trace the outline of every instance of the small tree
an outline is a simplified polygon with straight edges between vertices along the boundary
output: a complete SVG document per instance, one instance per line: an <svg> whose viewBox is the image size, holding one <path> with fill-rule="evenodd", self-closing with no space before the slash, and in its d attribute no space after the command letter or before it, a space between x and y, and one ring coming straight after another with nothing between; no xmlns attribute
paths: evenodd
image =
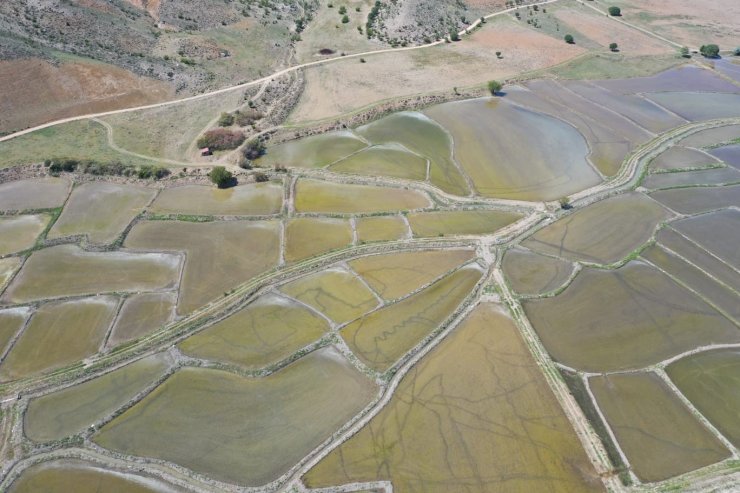
<svg viewBox="0 0 740 493"><path fill-rule="evenodd" d="M342 15L346 14L347 11L346 6L341 6L338 11L339 14Z"/></svg>
<svg viewBox="0 0 740 493"><path fill-rule="evenodd" d="M708 58L718 58L720 49L717 44L709 44L707 45L702 45L700 48L700 53L704 56Z"/></svg>
<svg viewBox="0 0 740 493"><path fill-rule="evenodd" d="M453 29L450 33L450 40L453 41L460 41L460 37L458 33L454 30Z"/></svg>
<svg viewBox="0 0 740 493"><path fill-rule="evenodd" d="M501 59L502 57L502 52L500 51L496 51L495 53L497 57L497 58Z"/></svg>
<svg viewBox="0 0 740 493"><path fill-rule="evenodd" d="M266 148L263 142L258 139L253 140L249 141L243 150L244 157L250 160L254 160L265 154Z"/></svg>
<svg viewBox="0 0 740 493"><path fill-rule="evenodd" d="M234 115L225 112L220 115L218 122L219 127L227 127L233 125L234 121Z"/></svg>
<svg viewBox="0 0 740 493"><path fill-rule="evenodd" d="M609 49L613 52L617 52L618 50L618 44L614 42L612 42L611 44L610 42Z"/></svg>
<svg viewBox="0 0 740 493"><path fill-rule="evenodd" d="M234 180L233 174L227 170L222 166L215 166L211 171L209 176L211 181L216 184L218 188L226 188L232 185Z"/></svg>
<svg viewBox="0 0 740 493"><path fill-rule="evenodd" d="M683 58L689 58L691 57L690 53L689 48L684 46L680 49L680 53Z"/></svg>
<svg viewBox="0 0 740 493"><path fill-rule="evenodd" d="M344 23L345 24L350 22L349 16L345 15L342 18L342 23Z"/></svg>
<svg viewBox="0 0 740 493"><path fill-rule="evenodd" d="M738 47L733 50L733 55L736 56L740 56L740 47Z"/></svg>
<svg viewBox="0 0 740 493"><path fill-rule="evenodd" d="M491 93L491 94L495 96L503 87L503 84L498 81L494 80L490 80L487 85L488 89Z"/></svg>
<svg viewBox="0 0 740 493"><path fill-rule="evenodd" d="M609 15L614 16L621 16L621 10L619 7L615 6L612 6L608 8Z"/></svg>
<svg viewBox="0 0 740 493"><path fill-rule="evenodd" d="M565 42L569 44L575 44L574 37L570 34L566 34L564 37Z"/></svg>

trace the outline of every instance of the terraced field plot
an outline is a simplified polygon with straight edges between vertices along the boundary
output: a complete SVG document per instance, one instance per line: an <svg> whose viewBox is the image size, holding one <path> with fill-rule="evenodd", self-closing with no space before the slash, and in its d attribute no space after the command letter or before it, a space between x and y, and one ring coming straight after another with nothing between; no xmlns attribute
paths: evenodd
<svg viewBox="0 0 740 493"><path fill-rule="evenodd" d="M341 160L330 166L329 170L339 173L344 173L369 176L385 176L404 179L422 181L426 180L427 174L427 159L410 152L398 144L385 144L369 147Z"/></svg>
<svg viewBox="0 0 740 493"><path fill-rule="evenodd" d="M661 92L645 95L651 100L684 118L690 121L699 121L719 118L736 117L740 112L740 94L705 93L695 92ZM736 86L734 91L738 91Z"/></svg>
<svg viewBox="0 0 740 493"><path fill-rule="evenodd" d="M523 294L540 294L552 291L562 286L567 280L573 271L574 267L571 263L557 258L542 255L522 249L515 248L507 251L503 259L502 268L508 281L516 292Z"/></svg>
<svg viewBox="0 0 740 493"><path fill-rule="evenodd" d="M256 165L265 167L277 165L302 168L318 168L327 166L368 146L368 144L349 131L332 132L291 141L268 148L267 153L255 161Z"/></svg>
<svg viewBox="0 0 740 493"><path fill-rule="evenodd" d="M169 460L218 479L250 486L259 486L276 479L365 406L376 393L375 385L359 373L333 348L325 348L311 354L270 376L258 379L248 379L223 371L192 368L183 368L142 401L101 429L95 440L100 445L123 453L141 455Z"/></svg>
<svg viewBox="0 0 740 493"><path fill-rule="evenodd" d="M464 211L440 211L412 213L407 216L414 237L432 237L450 235L470 235L493 234L498 230L513 223L522 218L521 214L513 212L484 210L472 210Z"/></svg>
<svg viewBox="0 0 740 493"><path fill-rule="evenodd" d="M282 184L273 182L243 185L222 189L199 185L190 185L166 189L161 192L150 208L150 212L162 214L207 215L266 215L279 213L282 206L283 195Z"/></svg>
<svg viewBox="0 0 740 493"><path fill-rule="evenodd" d="M564 292L553 298L525 301L524 310L548 351L554 359L576 369L595 372L641 368L708 343L727 343L740 341L740 330L706 303L659 271L640 262L632 262L615 271L584 269Z"/></svg>
<svg viewBox="0 0 740 493"><path fill-rule="evenodd" d="M407 225L403 218L399 216L381 216L377 217L370 217L358 218L356 221L356 227L358 235L359 242L396 240L405 238L409 234Z"/></svg>
<svg viewBox="0 0 740 493"><path fill-rule="evenodd" d="M457 249L453 250L435 250L404 252L363 257L349 262L349 266L356 272L385 300L393 300L406 295L438 278L475 257L474 251L468 249Z"/></svg>
<svg viewBox="0 0 740 493"><path fill-rule="evenodd" d="M740 138L740 125L728 125L699 131L681 140L681 144L685 146L696 147L700 147L711 146L723 143L728 143Z"/></svg>
<svg viewBox="0 0 740 493"><path fill-rule="evenodd" d="M32 493L42 491L49 493L65 493L72 491L79 493L96 493L102 491L109 493L172 493L184 491L149 477L109 470L86 462L74 460L61 460L42 463L28 468L11 486L10 493Z"/></svg>
<svg viewBox="0 0 740 493"><path fill-rule="evenodd" d="M59 218L49 232L48 237L52 239L71 235L86 234L91 243L110 243L117 239L129 224L156 195L156 190L147 188L101 182L89 182L76 187L73 191Z"/></svg>
<svg viewBox="0 0 740 493"><path fill-rule="evenodd" d="M447 319L469 294L483 274L478 266L467 266L458 270L421 291L403 300L367 315L341 329L341 335L356 356L369 366L379 371L387 370L406 353Z"/></svg>
<svg viewBox="0 0 740 493"><path fill-rule="evenodd" d="M379 305L379 300L371 290L354 274L340 268L331 268L310 276L302 278L285 285L281 289L284 293L314 308L335 322L340 324L355 319Z"/></svg>
<svg viewBox="0 0 740 493"><path fill-rule="evenodd" d="M733 209L727 209L678 221L672 223L672 227L693 241L731 266L740 266L740 228L740 212Z"/></svg>
<svg viewBox="0 0 740 493"><path fill-rule="evenodd" d="M25 250L34 246L37 238L46 228L51 218L49 215L41 214L29 215L0 217L0 255L5 255Z"/></svg>
<svg viewBox="0 0 740 493"><path fill-rule="evenodd" d="M653 76L598 81L598 85L620 94L650 93L660 91L667 93L704 91L708 92L729 93L737 92L738 87L709 70L692 65L687 64L667 70Z"/></svg>
<svg viewBox="0 0 740 493"><path fill-rule="evenodd" d="M735 348L709 351L689 356L669 365L666 370L670 378L681 391L703 415L727 437L730 442L737 447L740 442L740 422L737 418L737 411L740 407L740 395L737 390L740 386L740 349Z"/></svg>
<svg viewBox="0 0 740 493"><path fill-rule="evenodd" d="M24 325L31 313L31 310L27 307L19 307L0 310L0 355L4 355L11 341Z"/></svg>
<svg viewBox="0 0 740 493"><path fill-rule="evenodd" d="M129 233L124 243L126 247L147 250L185 251L186 257L178 304L178 312L182 314L189 313L233 288L237 285L266 271L277 264L279 256L279 224L275 221L217 221L206 223L197 223L174 221L143 221L136 224Z"/></svg>
<svg viewBox="0 0 740 493"><path fill-rule="evenodd" d="M290 219L285 228L286 233L285 260L291 262L308 258L332 250L348 246L352 243L352 232L349 220L324 218L301 218Z"/></svg>
<svg viewBox="0 0 740 493"><path fill-rule="evenodd" d="M740 207L740 184L735 186L684 188L659 191L651 193L650 196L672 210L684 214L696 214L732 206L736 206Z"/></svg>
<svg viewBox="0 0 740 493"><path fill-rule="evenodd" d="M675 146L662 153L652 161L650 165L652 170L673 170L703 168L717 167L722 164L714 157L704 152L698 150L680 146Z"/></svg>
<svg viewBox="0 0 740 493"><path fill-rule="evenodd" d="M405 375L390 402L361 430L319 462L304 478L309 487L326 487L355 482L390 480L395 491L448 492L453 484L455 489L484 492L533 490L558 492L601 491L601 486L570 425L546 384L510 318L497 305L483 304L476 308L461 325Z"/></svg>
<svg viewBox="0 0 740 493"><path fill-rule="evenodd" d="M0 210L15 210L20 211L32 209L46 209L59 207L64 203L69 193L71 185L67 180L59 178L39 178L7 182L0 185Z"/></svg>
<svg viewBox="0 0 740 493"><path fill-rule="evenodd" d="M180 256L163 253L137 253L121 251L111 252L87 252L74 245L59 245L34 252L3 295L3 299L17 303L50 298L113 292L126 292L149 291L174 287L178 281L181 261Z"/></svg>
<svg viewBox="0 0 740 493"><path fill-rule="evenodd" d="M424 112L450 131L455 143L455 158L472 180L478 193L486 197L528 200L554 200L599 183L601 178L586 160L588 150L586 141L575 129L556 119L509 104L504 101L483 99L442 104Z"/></svg>
<svg viewBox="0 0 740 493"><path fill-rule="evenodd" d="M710 153L711 154L722 161L726 164L735 168L736 169L740 169L740 144L734 144L730 145L724 146L711 150Z"/></svg>
<svg viewBox="0 0 740 493"><path fill-rule="evenodd" d="M604 200L580 210L540 230L524 241L523 245L532 250L569 259L601 264L609 264L620 260L649 239L660 222L670 217L670 213L654 201L641 194L635 193L628 193Z"/></svg>
<svg viewBox="0 0 740 493"><path fill-rule="evenodd" d="M55 392L31 400L24 416L24 432L28 437L37 442L57 440L82 431L94 423L110 414L125 404L138 393L161 377L170 363L165 355L160 354L148 357L89 381Z"/></svg>
<svg viewBox="0 0 740 493"><path fill-rule="evenodd" d="M97 353L115 314L118 299L111 297L95 297L81 300L44 304L35 313L19 338L0 366L0 382L18 379L70 364Z"/></svg>
<svg viewBox="0 0 740 493"><path fill-rule="evenodd" d="M394 212L401 210L410 210L428 207L432 204L426 195L416 191L397 188L389 188L370 186L332 183L313 180L300 180L296 186L296 193L295 206L297 212L350 213Z"/></svg>
<svg viewBox="0 0 740 493"><path fill-rule="evenodd" d="M320 316L298 303L272 295L268 295L187 339L179 344L179 349L190 356L239 365L249 369L258 369L279 361L322 337L329 329L329 324Z"/></svg>
<svg viewBox="0 0 740 493"><path fill-rule="evenodd" d="M740 183L740 171L731 167L693 171L653 174L646 177L642 184L644 187L652 190L676 188L680 187L734 184Z"/></svg>
<svg viewBox="0 0 740 493"><path fill-rule="evenodd" d="M659 481L720 461L728 456L729 452L689 411L658 376L653 373L634 373L589 378L591 387L599 405L637 476L644 481Z"/></svg>
<svg viewBox="0 0 740 493"><path fill-rule="evenodd" d="M383 118L377 121L357 128L356 133L376 144L398 143L415 152L426 157L430 160L430 181L444 191L458 195L467 195L469 191L465 180L453 159L453 143L451 137L442 126L422 113L416 112L399 112Z"/></svg>
<svg viewBox="0 0 740 493"><path fill-rule="evenodd" d="M114 347L119 344L141 337L161 327L174 318L176 309L177 293L173 292L164 292L162 293L146 293L134 294L126 299L118 315L107 344L108 347Z"/></svg>
<svg viewBox="0 0 740 493"><path fill-rule="evenodd" d="M21 259L18 257L8 257L0 259L0 292L5 289L6 286L16 271L17 271L21 264Z"/></svg>

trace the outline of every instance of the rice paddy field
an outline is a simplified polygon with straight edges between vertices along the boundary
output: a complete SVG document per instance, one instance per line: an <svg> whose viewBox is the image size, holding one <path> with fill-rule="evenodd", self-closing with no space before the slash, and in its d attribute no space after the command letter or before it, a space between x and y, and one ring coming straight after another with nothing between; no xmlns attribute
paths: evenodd
<svg viewBox="0 0 740 493"><path fill-rule="evenodd" d="M408 151L398 144L385 144L369 147L343 159L330 166L329 170L334 172L369 176L385 176L410 180L423 181L427 178L427 159Z"/></svg>
<svg viewBox="0 0 740 493"><path fill-rule="evenodd" d="M504 227L509 225L522 218L521 214L513 212L497 211L486 211L467 210L463 211L440 211L412 213L407 216L414 237L431 237L451 235L478 235L491 234Z"/></svg>
<svg viewBox="0 0 740 493"><path fill-rule="evenodd" d="M155 292L151 293L140 293L132 295L126 298L119 312L107 343L107 347L114 347L119 344L144 336L160 328L175 317L177 297L177 292Z"/></svg>
<svg viewBox="0 0 740 493"><path fill-rule="evenodd" d="M5 255L14 253L28 249L34 246L38 237L46 228L51 218L47 215L41 214L35 215L28 215L0 217L0 255Z"/></svg>
<svg viewBox="0 0 740 493"><path fill-rule="evenodd" d="M300 180L296 186L295 208L297 212L328 213L366 213L391 212L429 207L431 203L425 194L415 191L406 189L359 185L338 184L313 180Z"/></svg>
<svg viewBox="0 0 740 493"><path fill-rule="evenodd" d="M574 266L569 262L559 258L546 256L518 248L506 251L502 264L502 269L515 292L522 294L541 294L553 291L563 286L573 272Z"/></svg>
<svg viewBox="0 0 740 493"><path fill-rule="evenodd" d="M256 166L267 167L279 165L301 168L321 168L334 163L368 146L366 142L349 131L337 131L291 141L269 148L266 154L255 161Z"/></svg>
<svg viewBox="0 0 740 493"><path fill-rule="evenodd" d="M349 246L353 240L353 236L351 226L348 220L340 219L299 217L290 220L285 228L286 243L285 248L285 261L293 262L315 256L333 250Z"/></svg>
<svg viewBox="0 0 740 493"><path fill-rule="evenodd" d="M364 217L356 220L356 227L359 241L362 242L397 240L405 238L409 235L409 229L404 219L399 216L381 216L377 217Z"/></svg>
<svg viewBox="0 0 740 493"><path fill-rule="evenodd" d="M70 191L71 183L65 179L48 177L46 178L11 181L0 184L0 210L7 211L19 211L56 208L64 204Z"/></svg>
<svg viewBox="0 0 740 493"><path fill-rule="evenodd" d="M717 158L705 152L695 149L679 146L675 146L662 153L652 161L651 166L652 170L661 171L669 170L670 171L687 169L710 168L718 167L722 165Z"/></svg>
<svg viewBox="0 0 740 493"><path fill-rule="evenodd" d="M204 215L268 215L278 213L282 207L283 199L282 185L275 182L269 182L244 185L223 189L199 185L189 185L166 189L161 192L150 208L153 213L163 214Z"/></svg>

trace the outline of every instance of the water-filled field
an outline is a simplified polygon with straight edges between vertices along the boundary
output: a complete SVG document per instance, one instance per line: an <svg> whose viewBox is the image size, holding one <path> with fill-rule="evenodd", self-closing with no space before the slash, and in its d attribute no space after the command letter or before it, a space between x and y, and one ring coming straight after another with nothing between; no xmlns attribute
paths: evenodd
<svg viewBox="0 0 740 493"><path fill-rule="evenodd" d="M427 174L427 162L425 158L411 152L397 144L386 144L369 147L341 160L330 166L329 170L334 172L368 176L383 176L420 181L426 180Z"/></svg>
<svg viewBox="0 0 740 493"><path fill-rule="evenodd" d="M119 344L141 337L161 327L174 318L177 298L177 292L157 292L155 293L141 293L132 295L125 300L116 320L107 344L108 347L114 347Z"/></svg>
<svg viewBox="0 0 740 493"><path fill-rule="evenodd" d="M101 182L89 182L76 187L73 191L59 218L49 232L48 237L52 239L67 236L85 234L91 243L110 243L117 239L128 225L156 195L156 190L147 188Z"/></svg>
<svg viewBox="0 0 740 493"><path fill-rule="evenodd" d="M699 92L661 92L646 95L648 98L678 115L690 121L699 121L719 118L736 117L740 112L740 94L707 93Z"/></svg>
<svg viewBox="0 0 740 493"><path fill-rule="evenodd" d="M602 180L586 159L588 148L583 136L570 126L556 119L512 105L504 101L481 99L477 100L447 103L429 109L424 112L450 131L455 143L455 158L472 180L478 193L487 197L529 200L554 200L598 183Z"/></svg>
<svg viewBox="0 0 740 493"><path fill-rule="evenodd" d="M651 169L656 170L674 170L718 167L722 164L716 158L705 152L698 150L681 146L674 146L665 151L658 156L650 163Z"/></svg>
<svg viewBox="0 0 740 493"><path fill-rule="evenodd" d="M684 214L695 214L732 206L740 207L740 185L733 186L713 187L702 187L664 190L651 193L650 196L675 211Z"/></svg>
<svg viewBox="0 0 740 493"><path fill-rule="evenodd" d="M409 233L406 223L401 216L378 216L376 217L365 217L356 219L356 227L359 241L362 242L395 240L406 238Z"/></svg>
<svg viewBox="0 0 740 493"><path fill-rule="evenodd" d="M12 349L0 365L0 380L7 381L25 377L70 364L97 353L114 317L118 302L116 298L102 296L87 299L43 304L35 313Z"/></svg>
<svg viewBox="0 0 740 493"><path fill-rule="evenodd" d="M360 316L379 305L379 301L375 294L354 274L342 268L331 268L297 280L283 286L280 291L314 308L338 324L348 322Z"/></svg>
<svg viewBox="0 0 740 493"><path fill-rule="evenodd" d="M711 150L710 153L711 154L722 161L726 164L735 168L736 169L740 169L740 144L733 144L724 146Z"/></svg>
<svg viewBox="0 0 740 493"><path fill-rule="evenodd" d="M407 216L414 237L432 237L450 235L473 235L490 234L522 218L521 214L513 212L484 210L457 210L453 211L440 211L412 213Z"/></svg>
<svg viewBox="0 0 740 493"><path fill-rule="evenodd" d="M639 193L627 193L588 206L542 229L523 242L524 246L533 250L570 259L602 264L609 264L622 259L649 239L658 224L669 217L670 213L654 201Z"/></svg>
<svg viewBox="0 0 740 493"><path fill-rule="evenodd" d="M17 271L21 264L21 259L18 257L8 257L0 259L0 292L4 289L16 271Z"/></svg>
<svg viewBox="0 0 740 493"><path fill-rule="evenodd" d="M740 183L740 171L731 167L710 169L705 170L655 174L649 175L643 180L642 185L646 188L654 190L661 189L667 189L680 187L734 184Z"/></svg>
<svg viewBox="0 0 740 493"><path fill-rule="evenodd" d="M555 290L562 286L572 273L574 267L571 263L561 259L538 254L524 249L515 248L507 251L503 259L502 266L503 271L512 288L520 294L541 294Z"/></svg>
<svg viewBox="0 0 740 493"><path fill-rule="evenodd" d="M278 213L282 207L283 193L283 188L281 184L274 182L268 182L243 185L222 189L209 186L191 185L166 189L161 192L150 208L151 212L162 214L212 215L265 215Z"/></svg>
<svg viewBox="0 0 740 493"><path fill-rule="evenodd" d="M681 144L685 146L696 147L701 147L710 146L733 141L740 138L740 125L728 125L699 131L681 140Z"/></svg>
<svg viewBox="0 0 740 493"><path fill-rule="evenodd" d="M168 358L161 353L140 360L91 380L31 400L24 416L24 433L31 439L38 442L57 440L81 432L94 423L112 413L161 376L169 364Z"/></svg>
<svg viewBox="0 0 740 493"><path fill-rule="evenodd" d="M36 214L34 215L27 215L0 217L0 255L5 255L21 251L33 247L38 237L45 229L51 218L48 214Z"/></svg>
<svg viewBox="0 0 740 493"><path fill-rule="evenodd" d="M143 221L136 224L127 236L124 245L130 248L149 250L181 251L187 253L178 304L178 312L185 314L222 295L227 291L276 265L279 258L279 223L275 221L217 221L205 223L196 223L176 221Z"/></svg>
<svg viewBox="0 0 740 493"><path fill-rule="evenodd" d="M49 298L110 292L129 292L148 291L174 287L178 281L181 261L180 256L164 253L139 253L119 251L113 252L87 252L74 245L59 245L34 252L26 262L3 296L4 299L15 302L24 302Z"/></svg>
<svg viewBox="0 0 740 493"><path fill-rule="evenodd" d="M486 304L479 306L472 314L404 377L390 402L361 430L333 451L303 478L309 487L326 487L355 482L391 480L395 491L447 492L452 491L544 491L559 492L602 491L601 486L570 425L544 380L512 321L498 305Z"/></svg>
<svg viewBox="0 0 740 493"><path fill-rule="evenodd" d="M673 382L701 413L729 439L736 447L740 445L740 422L737 418L737 412L740 406L740 349L733 348L709 351L689 356L667 366L666 371Z"/></svg>
<svg viewBox="0 0 740 493"><path fill-rule="evenodd" d="M329 325L322 317L296 302L272 295L267 295L223 320L188 338L178 345L181 351L191 356L239 365L249 369L258 369L279 361L320 338L329 330Z"/></svg>
<svg viewBox="0 0 740 493"><path fill-rule="evenodd" d="M480 268L476 266L465 266L423 290L403 300L365 316L343 328L341 334L354 354L367 365L379 371L386 371L407 352L448 318L471 291L482 275Z"/></svg>
<svg viewBox="0 0 740 493"><path fill-rule="evenodd" d="M21 180L0 184L0 210L18 211L55 208L61 206L67 198L72 184L63 178L45 178Z"/></svg>
<svg viewBox="0 0 740 493"><path fill-rule="evenodd" d="M594 372L641 368L708 343L740 342L740 330L709 305L656 269L640 262L632 262L615 271L584 269L564 292L553 298L525 301L524 309L543 343L554 359L574 368Z"/></svg>
<svg viewBox="0 0 740 493"><path fill-rule="evenodd" d="M740 266L740 250L738 246L740 242L740 211L733 209L727 209L673 222L672 227L692 240L708 251L731 266Z"/></svg>
<svg viewBox="0 0 740 493"><path fill-rule="evenodd" d="M292 167L311 168L324 167L366 147L367 143L349 131L339 131L308 137L298 140L291 141L269 148L266 154L255 161L255 165L267 167L277 165Z"/></svg>
<svg viewBox="0 0 740 493"><path fill-rule="evenodd" d="M12 483L9 493L34 493L42 491L46 493L67 493L71 491L78 493L178 493L185 491L148 477L114 471L86 462L75 460L59 460L40 463L28 468Z"/></svg>
<svg viewBox="0 0 740 493"><path fill-rule="evenodd" d="M688 91L727 92L737 92L737 86L708 70L688 63L675 68L667 70L653 76L599 81L599 85L620 94L647 93L661 91L667 92Z"/></svg>
<svg viewBox="0 0 740 493"><path fill-rule="evenodd" d="M467 249L457 249L455 250L433 250L396 253L363 257L349 262L349 266L356 272L385 300L392 300L402 297L442 276L453 269L474 258L474 251Z"/></svg>
<svg viewBox="0 0 740 493"><path fill-rule="evenodd" d="M274 374L263 378L244 378L224 371L193 368L182 369L136 405L104 427L94 440L100 445L127 454L141 455L168 460L221 480L249 486L259 486L275 479L286 471L366 405L376 393L375 385L349 365L338 352L326 347L307 356Z"/></svg>
<svg viewBox="0 0 740 493"><path fill-rule="evenodd" d="M19 307L0 310L0 355L4 355L11 341L14 337L22 328L29 317L31 310L26 307Z"/></svg>
<svg viewBox="0 0 740 493"><path fill-rule="evenodd" d="M410 210L429 207L431 203L426 195L416 191L406 189L334 183L311 180L300 180L296 186L295 208L297 212L352 213L391 212L402 210Z"/></svg>
<svg viewBox="0 0 740 493"><path fill-rule="evenodd" d="M350 221L342 219L300 217L289 220L285 228L286 243L285 248L285 261L292 262L308 258L332 250L348 246L352 243L352 233Z"/></svg>
<svg viewBox="0 0 740 493"><path fill-rule="evenodd" d="M595 397L636 475L643 481L658 481L720 461L729 455L729 451L691 413L655 373L634 373L595 377L588 379Z"/></svg>

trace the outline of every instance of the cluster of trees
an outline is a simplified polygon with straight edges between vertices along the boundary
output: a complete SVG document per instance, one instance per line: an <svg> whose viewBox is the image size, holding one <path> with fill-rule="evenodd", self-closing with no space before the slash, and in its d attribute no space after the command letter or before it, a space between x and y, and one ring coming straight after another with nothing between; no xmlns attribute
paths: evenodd
<svg viewBox="0 0 740 493"><path fill-rule="evenodd" d="M71 172L78 171L87 174L102 176L118 176L135 177L141 179L160 179L170 175L170 169L161 166L151 165L145 165L135 166L130 164L126 164L116 161L103 163L98 161L86 159L82 160L76 159L64 158L62 159L46 160L44 164L48 167L51 174L58 174L62 172Z"/></svg>
<svg viewBox="0 0 740 493"><path fill-rule="evenodd" d="M238 110L232 113L222 113L219 118L217 124L221 127L229 127L235 124L242 127L250 126L252 125L265 116L262 113L254 109L250 109Z"/></svg>
<svg viewBox="0 0 740 493"><path fill-rule="evenodd" d="M366 35L368 39L372 38L374 33L372 27L378 16L380 12L381 4L380 0L376 0L373 7L371 9L367 19L366 26Z"/></svg>
<svg viewBox="0 0 740 493"><path fill-rule="evenodd" d="M245 136L243 132L239 131L231 131L224 128L217 128L205 132L197 141L197 146L200 148L208 148L213 151L234 149L240 146L245 141Z"/></svg>

